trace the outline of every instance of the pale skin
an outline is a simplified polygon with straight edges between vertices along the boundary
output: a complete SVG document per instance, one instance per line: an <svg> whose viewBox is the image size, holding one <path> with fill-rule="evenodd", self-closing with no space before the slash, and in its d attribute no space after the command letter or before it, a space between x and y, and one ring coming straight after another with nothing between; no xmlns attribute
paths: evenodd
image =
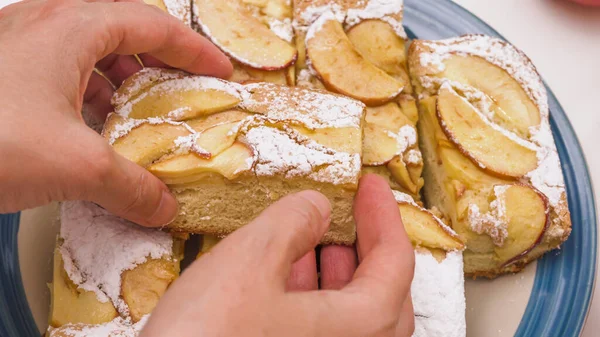
<svg viewBox="0 0 600 337"><path fill-rule="evenodd" d="M117 87L128 77L142 68L132 55L137 53L146 65L175 67L194 73L227 78L233 68L224 55L204 38L160 10L136 1L88 0L27 0L0 10L0 155L0 213L12 212L64 200L90 200L118 215L145 226L157 227L170 222L177 213L177 203L164 184L148 172L116 154L102 138L84 124L81 114L83 106L101 120L111 111L110 98L114 90L111 84L92 70L96 67ZM186 270L161 299L142 334L147 337L170 336L410 336L415 326L410 291L414 265L414 254L401 222L400 215L388 185L377 176L367 175L361 179L355 202L355 214L358 238L356 247L326 246L320 252L320 286L317 278L315 247L329 226L330 204L319 192L306 191L285 197L270 207L251 223L228 237Z"/></svg>

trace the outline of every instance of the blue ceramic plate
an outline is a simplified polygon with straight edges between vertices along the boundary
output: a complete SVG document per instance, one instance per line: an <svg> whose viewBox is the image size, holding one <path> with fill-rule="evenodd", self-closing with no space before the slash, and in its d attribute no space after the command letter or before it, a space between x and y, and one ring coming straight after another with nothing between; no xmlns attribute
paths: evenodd
<svg viewBox="0 0 600 337"><path fill-rule="evenodd" d="M553 93L549 90L550 120L564 172L573 226L573 232L559 254L549 253L538 262L535 280L528 304L516 333L520 337L529 336L534 337L577 336L581 333L590 304L594 282L597 240L595 207L591 181L582 151L571 125ZM40 333L37 329L27 303L18 265L17 236L19 221L19 214L0 215L0 337L16 336L39 337ZM439 39L470 33L480 33L502 38L495 30L461 7L448 0L405 0L405 25L410 38Z"/></svg>

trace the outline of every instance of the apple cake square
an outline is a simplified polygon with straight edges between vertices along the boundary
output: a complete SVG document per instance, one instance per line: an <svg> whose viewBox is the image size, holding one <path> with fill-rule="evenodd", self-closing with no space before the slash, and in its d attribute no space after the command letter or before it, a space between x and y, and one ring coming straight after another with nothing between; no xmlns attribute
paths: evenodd
<svg viewBox="0 0 600 337"><path fill-rule="evenodd" d="M323 239L323 243L352 244L355 239L352 205L361 169L362 135L365 106L358 101L338 95L302 88L296 88L267 83L251 83L243 85L214 78L190 75L179 71L146 68L127 80L116 93L113 100L115 111L107 120L102 134L118 153L146 168L169 186L179 202L181 214L167 227L173 231L211 234L223 237L254 219L264 208L287 194L307 189L317 189L330 199L333 210L330 230Z"/></svg>
<svg viewBox="0 0 600 337"><path fill-rule="evenodd" d="M481 35L468 35L439 41L414 40L409 51L410 72L419 98L419 130L421 146L425 159L424 177L426 182L424 190L425 199L429 205L437 207L467 245L464 255L465 271L468 275L494 277L502 273L519 271L529 262L564 242L572 229L560 162L549 125L549 112L545 87L533 64L520 50L501 40Z"/></svg>
<svg viewBox="0 0 600 337"><path fill-rule="evenodd" d="M171 234L159 230L144 228L112 215L93 203L82 201L71 201L61 204L61 229L54 254L53 279L49 286L51 290L51 303L48 336L72 336L78 332L84 336L94 336L95 329L106 336L110 333L124 332L137 333L169 285L179 276L180 262L183 257L183 239L174 238Z"/></svg>

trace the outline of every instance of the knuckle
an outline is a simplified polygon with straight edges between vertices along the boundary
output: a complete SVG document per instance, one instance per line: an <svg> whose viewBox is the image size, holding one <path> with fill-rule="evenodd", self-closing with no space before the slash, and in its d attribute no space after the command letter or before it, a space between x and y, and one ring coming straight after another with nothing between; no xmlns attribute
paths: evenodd
<svg viewBox="0 0 600 337"><path fill-rule="evenodd" d="M136 178L133 184L133 193L129 194L129 201L124 204L121 210L122 213L129 213L133 210L138 209L145 201L144 194L145 196L145 190L148 183L147 175L142 171Z"/></svg>
<svg viewBox="0 0 600 337"><path fill-rule="evenodd" d="M97 149L84 155L84 161L93 179L95 179L99 184L105 185L114 175L117 162L113 149L107 144L105 146L101 146Z"/></svg>

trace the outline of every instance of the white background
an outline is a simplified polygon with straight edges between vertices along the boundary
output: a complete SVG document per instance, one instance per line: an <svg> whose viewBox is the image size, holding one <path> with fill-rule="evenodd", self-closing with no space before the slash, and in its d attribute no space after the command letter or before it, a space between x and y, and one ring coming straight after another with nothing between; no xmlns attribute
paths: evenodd
<svg viewBox="0 0 600 337"><path fill-rule="evenodd" d="M564 0L454 0L459 4L471 11L492 26L531 58L560 101L572 123L583 147L595 185L596 199L600 201L600 157L598 149L600 145L600 83L600 9L591 9L572 4ZM600 329L600 299L593 303L583 337L597 336ZM0 8L9 3L15 0L0 0Z"/></svg>
<svg viewBox="0 0 600 337"><path fill-rule="evenodd" d="M596 201L600 202L600 106L598 102L600 98L600 9L592 9L573 4L565 0L454 0L458 3L485 21L529 56L557 97L567 114L583 147L595 187ZM600 327L600 295L599 280L596 284L598 300L594 301L584 332L583 337L599 336Z"/></svg>

